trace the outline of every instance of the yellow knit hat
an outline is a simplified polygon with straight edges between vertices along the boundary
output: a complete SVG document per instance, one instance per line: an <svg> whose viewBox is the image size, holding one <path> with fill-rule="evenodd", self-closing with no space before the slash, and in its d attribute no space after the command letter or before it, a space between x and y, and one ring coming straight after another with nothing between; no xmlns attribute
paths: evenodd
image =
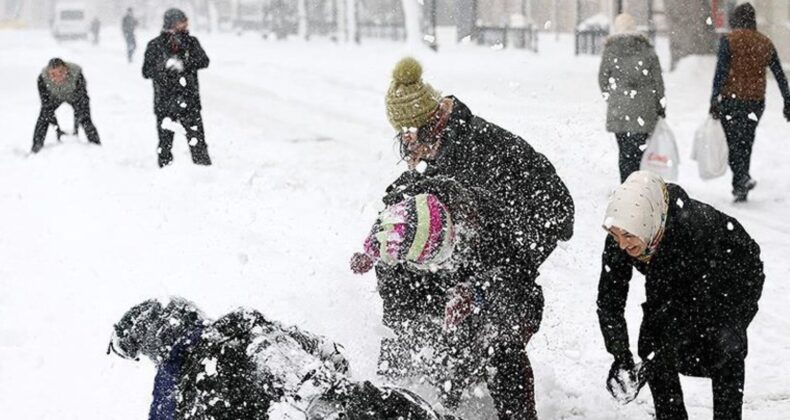
<svg viewBox="0 0 790 420"><path fill-rule="evenodd" d="M440 94L433 89L430 85L422 81L422 68L419 62L410 56L400 60L396 65L393 71L393 80L386 95L387 116L392 126L398 131L408 128L421 128L429 122L432 115L439 106Z"/></svg>

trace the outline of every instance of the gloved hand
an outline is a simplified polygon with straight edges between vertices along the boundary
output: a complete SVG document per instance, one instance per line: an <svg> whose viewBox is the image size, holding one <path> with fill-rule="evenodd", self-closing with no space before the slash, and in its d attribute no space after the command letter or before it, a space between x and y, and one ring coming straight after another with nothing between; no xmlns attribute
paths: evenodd
<svg viewBox="0 0 790 420"><path fill-rule="evenodd" d="M169 70L179 72L179 73L184 71L184 64L182 60L176 57L171 57L166 61L165 65L165 68Z"/></svg>
<svg viewBox="0 0 790 420"><path fill-rule="evenodd" d="M721 114L720 105L718 101L714 100L715 101L712 101L710 106L709 113L710 114L712 118L717 120L721 118Z"/></svg>
<svg viewBox="0 0 790 420"><path fill-rule="evenodd" d="M645 382L645 375L640 372L640 366L635 365L631 356L624 358L616 359L611 366L607 380L607 389L614 399L623 404L627 404L635 399Z"/></svg>
<svg viewBox="0 0 790 420"><path fill-rule="evenodd" d="M784 107L784 116L790 123L790 103L786 103Z"/></svg>
<svg viewBox="0 0 790 420"><path fill-rule="evenodd" d="M374 259L368 255L363 253L355 253L352 257L350 263L350 267L352 271L356 274L362 274L366 273L372 269L375 263Z"/></svg>
<svg viewBox="0 0 790 420"><path fill-rule="evenodd" d="M445 314L443 327L445 331L450 331L456 329L467 317L473 313L476 307L474 291L468 283L463 283L451 288L447 292L447 302L445 306Z"/></svg>

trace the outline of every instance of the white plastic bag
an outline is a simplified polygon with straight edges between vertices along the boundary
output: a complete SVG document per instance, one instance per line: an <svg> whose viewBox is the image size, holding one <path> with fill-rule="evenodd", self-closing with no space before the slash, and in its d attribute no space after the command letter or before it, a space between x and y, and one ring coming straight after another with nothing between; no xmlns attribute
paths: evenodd
<svg viewBox="0 0 790 420"><path fill-rule="evenodd" d="M722 126L721 121L708 117L704 124L696 131L694 141L692 153L692 159L697 161L699 174L701 178L705 180L719 177L725 174L728 166L728 146L725 133Z"/></svg>
<svg viewBox="0 0 790 420"><path fill-rule="evenodd" d="M649 139L640 164L640 169L654 173L660 176L665 180L670 181L677 181L678 175L679 155L674 135L664 119L660 119L657 124L653 133Z"/></svg>

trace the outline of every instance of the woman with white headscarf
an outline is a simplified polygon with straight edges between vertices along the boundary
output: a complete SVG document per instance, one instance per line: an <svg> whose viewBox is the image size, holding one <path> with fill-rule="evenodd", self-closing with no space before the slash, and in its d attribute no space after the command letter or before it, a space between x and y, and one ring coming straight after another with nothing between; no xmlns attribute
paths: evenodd
<svg viewBox="0 0 790 420"><path fill-rule="evenodd" d="M626 402L635 398L638 387L646 382L651 389L658 419L687 419L678 374L711 378L713 382L714 419L740 419L744 384L744 362L747 352L747 328L757 312L764 276L759 246L735 219L706 204L690 198L680 186L665 183L659 176L643 171L636 171L612 194L604 221L604 228L608 233L603 254L597 303L599 320L607 351L615 358L607 383L609 389L615 397L631 394L623 398ZM630 281L634 267L645 276L646 300L643 306L643 318L639 336L638 353L643 362L641 369L636 367L632 356L624 313ZM630 381L635 383L636 389L627 389Z"/></svg>
<svg viewBox="0 0 790 420"><path fill-rule="evenodd" d="M599 71L599 87L607 103L607 131L615 133L619 148L619 168L622 183L633 172L639 170L645 144L654 130L659 119L665 117L666 102L664 98L664 85L661 66L651 42L646 36L638 32L634 18L627 14L620 14L614 22L614 34L606 40Z"/></svg>

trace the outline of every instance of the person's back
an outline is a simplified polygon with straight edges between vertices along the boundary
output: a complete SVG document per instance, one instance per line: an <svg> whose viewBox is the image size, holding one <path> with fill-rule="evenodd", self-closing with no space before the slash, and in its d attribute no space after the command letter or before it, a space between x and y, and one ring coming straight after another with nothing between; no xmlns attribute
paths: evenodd
<svg viewBox="0 0 790 420"><path fill-rule="evenodd" d="M125 36L129 37L134 35L135 30L137 25L137 21L131 13L127 13L124 17L122 21L122 30Z"/></svg>
<svg viewBox="0 0 790 420"><path fill-rule="evenodd" d="M736 29L726 36L730 50L730 66L723 92L724 96L745 100L764 100L766 91L766 73L775 52L774 46L769 38L755 29Z"/></svg>

